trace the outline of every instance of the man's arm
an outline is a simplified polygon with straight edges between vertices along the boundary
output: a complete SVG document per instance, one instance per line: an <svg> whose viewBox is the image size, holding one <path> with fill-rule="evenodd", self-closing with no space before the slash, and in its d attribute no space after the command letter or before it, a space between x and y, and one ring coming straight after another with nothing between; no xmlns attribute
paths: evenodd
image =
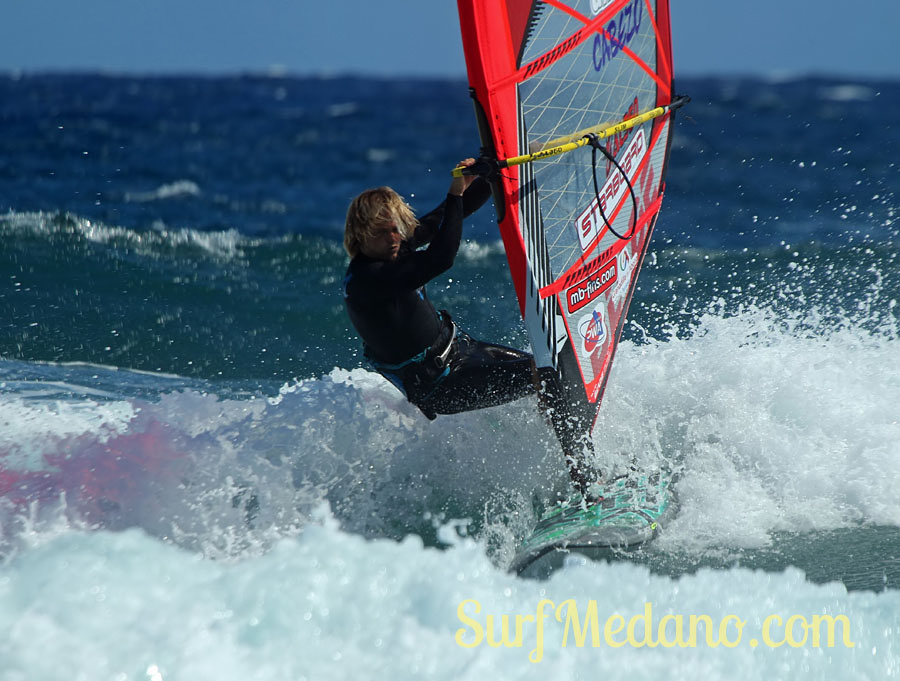
<svg viewBox="0 0 900 681"><path fill-rule="evenodd" d="M421 218L410 242L414 249L430 242L438 232L444 217L446 201ZM467 217L480 208L491 196L490 184L483 178L477 177L463 194L463 217Z"/></svg>

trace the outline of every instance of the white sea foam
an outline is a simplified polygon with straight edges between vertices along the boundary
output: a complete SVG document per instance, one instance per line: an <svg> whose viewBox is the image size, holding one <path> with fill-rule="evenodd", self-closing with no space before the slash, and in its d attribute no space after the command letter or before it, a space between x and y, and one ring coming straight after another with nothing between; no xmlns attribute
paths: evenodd
<svg viewBox="0 0 900 681"><path fill-rule="evenodd" d="M208 232L184 228L172 229L161 223L157 224L153 230L148 231L136 230L124 227L112 226L70 214L14 212L0 217L0 233L32 233L38 235L73 234L95 243L128 246L127 250L156 256L161 250L182 247L196 247L216 257L229 259L241 256L244 248L257 242L233 229Z"/></svg>
<svg viewBox="0 0 900 681"><path fill-rule="evenodd" d="M126 432L129 423L135 414L135 407L126 401L102 402L91 400L66 401L57 399L45 400L32 396L26 399L15 396L0 399L0 467L39 471L44 464L43 459L45 454L58 452L59 442L87 435L90 440L101 443L116 435Z"/></svg>
<svg viewBox="0 0 900 681"><path fill-rule="evenodd" d="M835 102L869 102L877 96L877 92L871 87L864 85L849 83L848 84L834 85L820 88L820 95L822 99Z"/></svg>
<svg viewBox="0 0 900 681"><path fill-rule="evenodd" d="M737 568L668 579L626 563L569 565L547 582L521 581L494 566L476 543L462 539L444 551L424 547L416 536L403 541L369 540L347 533L326 518L260 556L234 562L211 561L133 531L121 533L72 531L35 546L0 568L0 648L4 678L37 680L66 678L236 679L334 678L449 679L503 678L756 679L891 678L900 666L896 622L900 593L848 593L840 584L812 585L796 570L773 574ZM566 600L587 629L580 645L575 630L554 616ZM658 645L660 625L666 615L665 636L674 642L676 617L683 619L685 648ZM500 645L502 616L511 623L507 641L514 642L516 616L525 625L518 645ZM823 615L834 618L834 638L829 641L826 619L815 646L808 625ZM689 616L707 616L712 625L709 639L701 626L690 644ZM795 647L786 643L785 622L794 619ZM534 622L540 607L546 616L540 640ZM644 622L649 622L654 645L645 645ZM614 633L619 615L623 628L611 635L603 630L609 620ZM596 625L588 625L588 611L596 606ZM631 637L624 626L637 617ZM488 643L488 615L495 623Z"/></svg>
<svg viewBox="0 0 900 681"><path fill-rule="evenodd" d="M823 336L800 333L763 310L749 309L739 317L705 316L694 336L638 347L625 343L619 351L599 430L611 442L631 440L633 449L659 449L680 463L681 477L678 487L683 509L664 541L684 547L726 543L745 547L767 542L770 532L788 529L799 532L851 526L862 522L900 526L900 503L892 492L900 482L900 418L890 405L900 398L900 345L897 338L872 335L853 327L837 328ZM636 424L635 414L646 420Z"/></svg>
<svg viewBox="0 0 900 681"><path fill-rule="evenodd" d="M165 393L154 401L70 399L60 403L0 395L5 421L2 483L9 493L0 512L0 655L8 678L110 677L137 678L480 678L615 677L627 668L629 678L888 678L900 669L896 620L899 592L847 593L842 584L812 585L800 571L758 572L733 567L667 579L631 562L588 563L574 559L545 583L516 579L504 570L511 547L528 527L532 491L565 482L564 466L532 400L428 422L386 380L366 370L339 370L284 386L278 395L228 400L195 388ZM676 464L681 512L655 544L657 551L683 554L765 546L778 531L822 531L865 523L900 527L898 419L892 407L900 398L898 339L845 325L824 333L803 332L764 310L746 309L739 315L711 312L699 320L694 335L641 345L622 343L607 393L597 440L601 464L614 467L624 455ZM601 627L610 615L640 616L649 603L657 617L708 614L717 625L729 615L743 622L744 642L734 649L709 646L703 636L686 648L607 646L601 629L599 648L561 644L563 625L548 617L541 663L528 661L536 642L531 628L519 647L459 646L458 629L474 644L476 631L458 618L460 602L479 602L482 627L488 615L532 615L544 597L558 604L571 598L583 609L596 600ZM770 616L846 615L853 646L750 646ZM34 481L34 466L19 470L9 447L60 456L40 480L48 515L15 501ZM102 489L103 503L82 493Z"/></svg>
<svg viewBox="0 0 900 681"><path fill-rule="evenodd" d="M200 187L195 182L188 180L179 180L174 182L165 184L160 186L154 190L145 192L130 192L125 194L125 200L131 202L148 202L152 201L191 196L197 196L202 193Z"/></svg>
<svg viewBox="0 0 900 681"><path fill-rule="evenodd" d="M659 546L701 554L714 547L748 548L766 546L775 531L808 532L850 527L862 523L900 527L900 420L892 406L900 401L900 345L896 339L847 326L814 335L759 309L748 308L739 316L712 312L701 318L693 335L638 345L625 341L619 350L596 431L599 468L609 471L633 459L649 464L664 459L676 466L681 512L659 541ZM502 407L428 421L391 385L372 371L335 369L331 374L286 385L276 397L226 400L199 390L169 391L153 401L42 398L12 394L0 399L2 457L5 468L34 470L43 455L65 453L70 466L96 467L107 451L139 453L147 474L159 476L176 459L192 477L194 487L212 494L231 480L271 497L257 524L292 527L303 522L303 512L278 513L271 504L303 508L327 498L346 529L369 536L397 536L411 530L428 532L427 514L474 518L497 544L495 557L501 564L530 520L530 498L550 486L564 487L567 479L558 448L531 398ZM147 506L128 515L132 522L169 536L159 512ZM182 504L177 502L168 524L184 523ZM191 531L196 542L205 542L201 520Z"/></svg>

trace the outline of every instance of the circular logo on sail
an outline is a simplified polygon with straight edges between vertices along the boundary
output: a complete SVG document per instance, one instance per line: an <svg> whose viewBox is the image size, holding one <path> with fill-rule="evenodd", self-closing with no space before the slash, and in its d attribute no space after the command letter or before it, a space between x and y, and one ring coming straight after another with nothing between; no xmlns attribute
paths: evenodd
<svg viewBox="0 0 900 681"><path fill-rule="evenodd" d="M625 247L617 256L618 271L625 275L629 274L632 262L632 259L629 247Z"/></svg>
<svg viewBox="0 0 900 681"><path fill-rule="evenodd" d="M619 277L610 295L611 300L613 300L616 305L620 304L623 297L628 289L628 285L632 280L632 269L635 264L635 258L631 255L630 246L626 246L617 256L617 265L619 273Z"/></svg>
<svg viewBox="0 0 900 681"><path fill-rule="evenodd" d="M597 351L604 344L606 337L606 325L601 311L601 307L598 306L589 313L581 318L578 325L579 334L582 340L583 348L584 352L590 355Z"/></svg>
<svg viewBox="0 0 900 681"><path fill-rule="evenodd" d="M613 0L591 0L591 11L595 16L611 4L612 4Z"/></svg>

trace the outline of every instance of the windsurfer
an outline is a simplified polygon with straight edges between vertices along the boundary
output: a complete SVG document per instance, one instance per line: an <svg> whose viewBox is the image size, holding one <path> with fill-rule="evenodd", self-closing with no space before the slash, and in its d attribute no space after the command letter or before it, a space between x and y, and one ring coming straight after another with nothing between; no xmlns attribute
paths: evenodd
<svg viewBox="0 0 900 681"><path fill-rule="evenodd" d="M344 281L344 296L350 319L364 343L365 355L378 371L396 385L428 418L502 404L534 392L531 355L518 350L475 340L458 327L446 311L437 311L426 295L425 284L451 268L461 242L463 218L480 208L490 196L490 187L484 179L467 176L452 179L446 200L418 220L406 202L391 188L382 187L365 191L353 200L347 212L344 245L351 259ZM460 165L471 166L475 159L466 159Z"/></svg>
<svg viewBox="0 0 900 681"><path fill-rule="evenodd" d="M463 219L481 207L492 194L487 180L470 174L453 178L445 201L418 220L407 203L389 186L366 190L351 201L346 218L344 245L351 259L343 284L346 307L352 323L363 342L365 356L377 370L406 395L431 420L438 414L450 414L503 404L533 393L540 382L542 398L555 388L536 371L532 355L516 349L475 340L456 325L446 311L437 311L426 295L425 284L452 267L461 242ZM558 408L547 413L566 454L572 479L583 493L587 492L587 479L582 473L584 443L578 440L571 415ZM458 165L467 167L476 164L470 157Z"/></svg>

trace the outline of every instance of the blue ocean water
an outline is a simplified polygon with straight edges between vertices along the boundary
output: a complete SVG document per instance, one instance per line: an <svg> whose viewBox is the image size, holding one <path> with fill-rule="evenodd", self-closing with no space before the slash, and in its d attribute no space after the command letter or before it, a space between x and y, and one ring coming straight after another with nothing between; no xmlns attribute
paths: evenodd
<svg viewBox="0 0 900 681"><path fill-rule="evenodd" d="M349 199L365 187L390 183L421 212L443 199L452 165L478 148L465 81L271 77L163 77L5 74L0 83L0 679L481 678L493 672L504 678L730 678L889 678L900 674L900 409L897 124L900 82L835 79L685 79L677 85L694 99L678 118L665 201L604 401L597 441L601 466L614 467L626 457L671 463L678 471L679 516L647 550L598 564L575 558L545 581L517 579L504 569L533 518L533 499L566 479L554 441L531 400L428 422L364 362L340 300L342 218ZM428 291L474 336L527 347L493 214L487 206L466 221L464 245L454 268ZM642 615L650 605L656 617L701 615L743 623L744 638L734 649L700 635L694 646L608 645L601 627L608 617ZM599 608L600 640L562 643L563 623L549 616L540 662L535 628L520 640L478 636L464 618L534 616L543 599ZM849 639L803 641L803 622L844 615ZM783 645L773 648L760 636L772 615L797 623Z"/></svg>

